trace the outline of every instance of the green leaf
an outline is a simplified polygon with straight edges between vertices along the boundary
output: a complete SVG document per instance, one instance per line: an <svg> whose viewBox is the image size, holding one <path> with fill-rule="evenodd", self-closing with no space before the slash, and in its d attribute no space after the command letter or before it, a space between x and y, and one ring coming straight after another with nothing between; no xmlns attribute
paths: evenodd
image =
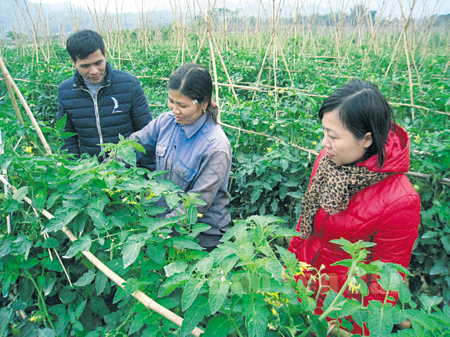
<svg viewBox="0 0 450 337"><path fill-rule="evenodd" d="M82 314L85 308L87 301L87 299L85 299L85 300L79 303L76 308L74 314L77 321Z"/></svg>
<svg viewBox="0 0 450 337"><path fill-rule="evenodd" d="M385 291L392 291L392 290L396 291L399 289L400 285L403 281L401 276L400 275L391 263L384 265L380 275L380 279L377 280L378 282Z"/></svg>
<svg viewBox="0 0 450 337"><path fill-rule="evenodd" d="M40 210L42 210L44 207L47 200L47 190L45 189L41 189L43 190L38 191L35 196L32 197L32 202L34 207Z"/></svg>
<svg viewBox="0 0 450 337"><path fill-rule="evenodd" d="M71 302L76 299L76 292L65 288L62 288L59 293L59 297L61 301L63 304L67 304Z"/></svg>
<svg viewBox="0 0 450 337"><path fill-rule="evenodd" d="M12 195L13 200L19 201L19 202L23 201L24 197L27 195L29 188L28 186L24 186L20 188L15 192L14 191L13 197Z"/></svg>
<svg viewBox="0 0 450 337"><path fill-rule="evenodd" d="M37 337L55 337L55 333L52 329L48 328L43 328L45 329L41 329L37 330Z"/></svg>
<svg viewBox="0 0 450 337"><path fill-rule="evenodd" d="M103 272L99 272L96 277L95 281L95 285L97 296L99 296L104 290L106 286L108 278Z"/></svg>
<svg viewBox="0 0 450 337"><path fill-rule="evenodd" d="M79 279L73 284L80 287L83 287L90 284L91 284L94 279L96 275L94 271L93 270L89 270Z"/></svg>
<svg viewBox="0 0 450 337"><path fill-rule="evenodd" d="M248 336L257 337L264 337L266 332L267 324L267 318L270 314L265 307L266 303L261 300L251 300L247 294L248 302L249 302L243 309L243 313L246 318L245 322L248 332ZM243 299L245 303L245 298L243 298Z"/></svg>
<svg viewBox="0 0 450 337"><path fill-rule="evenodd" d="M200 290L206 280L192 279L191 279L185 284L182 297L182 310L185 311L192 305L194 301L197 297Z"/></svg>
<svg viewBox="0 0 450 337"><path fill-rule="evenodd" d="M150 244L149 246L148 244L147 250L148 254L153 261L159 264L163 264L165 256L165 252L166 252L163 244L159 244L155 245L156 244Z"/></svg>
<svg viewBox="0 0 450 337"><path fill-rule="evenodd" d="M363 323L366 323L368 320L369 313L366 311L356 311L352 316L353 320L362 328L363 327Z"/></svg>
<svg viewBox="0 0 450 337"><path fill-rule="evenodd" d="M30 250L33 245L33 242L25 235L21 234L17 236L17 238L13 241L12 245L13 249L12 254L15 255L23 255L25 259L28 259L28 255Z"/></svg>
<svg viewBox="0 0 450 337"><path fill-rule="evenodd" d="M182 199L178 194L177 192L172 192L174 193L171 193L165 197L167 203L169 207L174 209L178 207L181 199Z"/></svg>
<svg viewBox="0 0 450 337"><path fill-rule="evenodd" d="M287 268L292 268L296 266L298 262L298 261L295 255L286 249L280 246L276 245L275 245L280 256L281 260L286 267Z"/></svg>
<svg viewBox="0 0 450 337"><path fill-rule="evenodd" d="M392 330L394 322L391 304L387 303L383 305L381 301L370 301L368 307L369 314L368 319L368 328L371 333L371 337L382 337L389 336Z"/></svg>
<svg viewBox="0 0 450 337"><path fill-rule="evenodd" d="M264 230L261 224L258 224L255 229L254 236L254 243L258 246L260 245L264 238Z"/></svg>
<svg viewBox="0 0 450 337"><path fill-rule="evenodd" d="M149 312L145 311L147 310L144 310L135 315L128 331L128 335L130 335L140 330L144 325L148 319L149 315Z"/></svg>
<svg viewBox="0 0 450 337"><path fill-rule="evenodd" d="M241 283L239 282L233 282L230 287L232 292L241 298L243 297L244 291Z"/></svg>
<svg viewBox="0 0 450 337"><path fill-rule="evenodd" d="M448 273L447 260L446 258L442 258L440 259L435 261L433 267L430 269L429 274L432 275L446 274Z"/></svg>
<svg viewBox="0 0 450 337"><path fill-rule="evenodd" d="M77 240L73 242L68 251L63 257L66 258L71 258L77 254L78 252L85 251L89 251L92 243L92 238L88 235L84 235Z"/></svg>
<svg viewBox="0 0 450 337"><path fill-rule="evenodd" d="M220 268L224 275L226 276L234 267L239 259L239 257L233 254L232 254L223 259L220 264Z"/></svg>
<svg viewBox="0 0 450 337"><path fill-rule="evenodd" d="M404 304L409 303L411 300L411 295L408 288L407 288L405 284L402 283L399 288L399 299L403 305Z"/></svg>
<svg viewBox="0 0 450 337"><path fill-rule="evenodd" d="M147 187L147 182L142 180L130 180L117 185L116 184L116 188L124 191L137 191L148 188Z"/></svg>
<svg viewBox="0 0 450 337"><path fill-rule="evenodd" d="M139 253L141 248L146 244L146 240L135 241L137 240L128 240L125 244L122 249L122 253L124 268L126 268L134 262L138 256Z"/></svg>
<svg viewBox="0 0 450 337"><path fill-rule="evenodd" d="M254 189L252 193L251 194L251 202L252 204L256 203L256 202L259 198L262 192L262 190L260 189Z"/></svg>
<svg viewBox="0 0 450 337"><path fill-rule="evenodd" d="M188 265L186 262L182 261L177 261L168 265L164 266L166 277L169 277L177 273L184 273Z"/></svg>
<svg viewBox="0 0 450 337"><path fill-rule="evenodd" d="M88 208L87 211L88 214L92 220L95 226L99 228L103 228L106 227L107 223L107 218L105 214L103 212L93 208Z"/></svg>
<svg viewBox="0 0 450 337"><path fill-rule="evenodd" d="M428 296L422 293L421 295L420 293L420 300L422 303L426 311L430 312L432 308L440 304L443 300L443 298L442 297L434 296Z"/></svg>
<svg viewBox="0 0 450 337"><path fill-rule="evenodd" d="M44 242L42 246L42 248L55 248L59 246L59 241L56 239L52 237L48 237Z"/></svg>
<svg viewBox="0 0 450 337"><path fill-rule="evenodd" d="M216 316L210 321L209 322L205 330L205 333L201 335L204 337L227 337L232 327L231 323L227 321L227 318L223 316Z"/></svg>
<svg viewBox="0 0 450 337"><path fill-rule="evenodd" d="M195 204L189 206L186 212L187 216L188 225L190 226L196 223L197 221L198 215L197 208Z"/></svg>
<svg viewBox="0 0 450 337"><path fill-rule="evenodd" d="M300 233L292 229L287 228L283 227L278 227L275 233L275 237L288 237L299 236L300 234Z"/></svg>
<svg viewBox="0 0 450 337"><path fill-rule="evenodd" d="M172 242L174 246L175 244L178 248L183 249L202 250L204 249L201 246L185 237L176 237L170 239Z"/></svg>
<svg viewBox="0 0 450 337"><path fill-rule="evenodd" d="M216 281L218 280L213 281L210 287L209 295L209 299L210 309L212 315L218 311L224 302L227 296L230 285L229 281L225 279L224 281Z"/></svg>
<svg viewBox="0 0 450 337"><path fill-rule="evenodd" d="M177 273L168 278L161 286L158 293L158 297L163 297L168 295L174 290L180 286L188 279L189 279L190 275L189 273Z"/></svg>
<svg viewBox="0 0 450 337"><path fill-rule="evenodd" d="M263 269L270 273L273 278L281 282L282 278L282 273L284 269L283 267L277 259L273 258L264 258L260 260L262 265Z"/></svg>
<svg viewBox="0 0 450 337"><path fill-rule="evenodd" d="M361 303L355 300L353 300L349 299L342 307L342 308L339 312L339 316L343 317L352 315L359 310L360 310L362 306Z"/></svg>
<svg viewBox="0 0 450 337"><path fill-rule="evenodd" d="M183 322L181 328L181 336L185 336L191 332L198 324L204 317L205 315L209 315L209 309L208 300L205 296L201 296L196 299L185 313Z"/></svg>
<svg viewBox="0 0 450 337"><path fill-rule="evenodd" d="M57 200L58 199L59 199L61 195L60 194L55 192L56 193L51 194L47 201L47 207L48 209L52 208L52 207Z"/></svg>
<svg viewBox="0 0 450 337"><path fill-rule="evenodd" d="M64 214L58 214L56 218L51 219L49 223L45 229L44 229L43 233L47 233L61 230L62 228L68 224L79 214L80 210L72 210Z"/></svg>
<svg viewBox="0 0 450 337"><path fill-rule="evenodd" d="M292 197L293 198L301 200L301 197L302 199L304 193L297 191L293 192L288 192L287 195Z"/></svg>
<svg viewBox="0 0 450 337"><path fill-rule="evenodd" d="M282 219L278 217L270 215L263 216L259 216L255 215L256 216L251 216L246 219L246 222L249 223L252 221L255 222L256 225L260 224L263 228L267 226L268 224L273 223L284 223L286 222Z"/></svg>
<svg viewBox="0 0 450 337"><path fill-rule="evenodd" d="M11 316L13 312L14 311L7 308L8 307L4 307L0 309L0 336L7 336L7 329L9 325Z"/></svg>
<svg viewBox="0 0 450 337"><path fill-rule="evenodd" d="M199 273L201 275L205 275L211 271L214 263L214 258L210 256L199 261L196 265L196 269Z"/></svg>

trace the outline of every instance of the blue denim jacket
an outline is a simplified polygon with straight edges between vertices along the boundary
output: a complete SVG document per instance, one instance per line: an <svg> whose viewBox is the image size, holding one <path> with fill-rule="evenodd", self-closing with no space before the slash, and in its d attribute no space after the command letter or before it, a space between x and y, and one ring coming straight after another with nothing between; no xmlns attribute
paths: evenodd
<svg viewBox="0 0 450 337"><path fill-rule="evenodd" d="M200 240L199 244L204 247L211 247L217 245L221 236L228 230L231 219L230 215L226 208L229 203L228 185L231 167L232 150L228 139L221 127L213 122L212 118L204 114L191 125L182 125L176 122L173 112L170 111L162 114L141 130L131 134L130 139L136 139L143 145L149 145L156 148L156 170L169 172L159 177L174 181L184 191L199 194L201 199L205 201L207 205L197 205L198 212L204 215L198 222L209 224L211 228L199 236ZM176 215L175 210L165 217L167 218ZM182 212L183 204L180 204L178 211ZM143 154L138 153L138 161Z"/></svg>

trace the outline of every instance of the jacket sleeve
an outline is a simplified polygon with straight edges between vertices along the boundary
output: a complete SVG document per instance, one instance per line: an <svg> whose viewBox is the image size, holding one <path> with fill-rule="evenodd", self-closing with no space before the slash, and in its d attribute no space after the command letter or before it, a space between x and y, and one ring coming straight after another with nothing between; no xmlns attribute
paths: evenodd
<svg viewBox="0 0 450 337"><path fill-rule="evenodd" d="M133 99L131 111L130 113L134 129L134 131L138 131L144 128L152 119L152 115L151 115L147 99L139 81L136 77L133 77Z"/></svg>
<svg viewBox="0 0 450 337"><path fill-rule="evenodd" d="M390 262L402 265L403 267L407 268L409 264L415 240L418 236L418 228L420 221L420 200L418 195L405 195L386 207L384 212L380 217L373 240L377 245L373 247L372 254L372 261L379 260L383 262ZM372 276L369 286L370 294L363 300L366 306L370 300L377 300L384 301L386 293L382 288L377 281L379 276ZM388 294L396 299L388 302L395 303L398 298L398 293L394 292Z"/></svg>
<svg viewBox="0 0 450 337"><path fill-rule="evenodd" d="M195 180L190 190L185 191L199 194L199 198L206 202L206 205L197 205L197 209L200 214L206 214L218 192L221 185L225 178L228 168L231 163L231 158L229 154L223 151L216 151L206 156L198 175ZM184 205L182 202L178 208L165 216L166 219L183 212Z"/></svg>
<svg viewBox="0 0 450 337"><path fill-rule="evenodd" d="M76 130L70 117L66 112L61 101L61 95L58 89L58 108L56 121L60 120L65 115L67 116L66 123L64 129L65 133L76 133ZM70 153L74 154L78 156L80 155L80 149L79 145L78 136L74 134L74 136L64 139L64 144L62 148L63 150L66 149Z"/></svg>

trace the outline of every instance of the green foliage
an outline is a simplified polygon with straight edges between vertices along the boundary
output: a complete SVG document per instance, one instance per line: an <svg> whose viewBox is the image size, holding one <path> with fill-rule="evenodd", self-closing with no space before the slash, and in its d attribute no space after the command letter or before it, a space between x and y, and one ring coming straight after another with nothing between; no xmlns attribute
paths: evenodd
<svg viewBox="0 0 450 337"><path fill-rule="evenodd" d="M361 278L368 274L380 274L379 284L387 291L399 291L399 304L393 307L387 302L372 302L366 307L354 300L344 299L340 293L329 292L325 299L324 315L314 314L317 293L294 279L305 271L321 274L298 261L286 248L285 238L293 235L291 229L298 220L301 197L307 186L314 157L294 145L320 152L322 131L316 116L322 99L354 76L376 83L392 103L409 103L410 96L405 74L407 68L402 56L392 75L385 77L392 51L392 43L380 43L377 51L349 42L342 45L343 63L331 56L336 53L329 37L317 34L313 43L302 35L289 39L283 48L291 77L282 61L278 63L277 86L291 89L257 92L238 90L239 103L235 103L229 88L220 88L221 121L229 125L267 135L251 134L224 127L233 147L233 170L230 183L231 211L236 224L226 235L221 246L208 255L196 242L195 237L209 227L196 223L198 196L181 194L171 182L157 180L157 172L144 177L145 170L135 167L134 152L140 146L124 139L117 145L108 144L104 151L132 166L116 161L101 164L94 158L75 159L60 153L61 139L71 136L62 132L63 120L54 125L57 106L56 86L72 74L73 68L63 46L53 44L54 56L47 62L34 60L34 53L13 48L2 51L9 70L17 82L39 123L55 155L47 157L30 123L18 125L4 85L0 84L0 122L6 154L1 156L2 169L7 169L10 181L19 190L8 197L1 191L0 285L3 297L0 301L0 336L6 333L54 336L146 336L187 335L196 326L202 328L207 336L300 336L312 330L320 337L329 329L324 318L342 319L341 326L351 329L351 323L342 318L349 315L360 325L367 323L373 336L386 336L392 332L402 336L442 336L448 331L450 312L449 240L450 206L448 186L438 181L449 176L449 117L435 111L450 112L448 79L444 71L448 56L416 53L421 84L413 88L415 103L432 110L416 109L414 120L409 107L394 105L396 121L407 129L411 137L411 170L431 175L430 179L410 177L422 200L422 222L409 273L399 266L375 262L364 264L369 243L337 241L353 258L338 263L349 268L347 286L367 297L369 290ZM149 38L165 40L144 50L135 44L137 32L126 31L123 36L128 42L129 61L111 48L113 66L139 76L154 116L166 111L167 89L165 80L181 62L171 36L174 26L150 32ZM243 39L230 36L223 58L234 83L252 86L257 80L265 49L243 46ZM130 295L138 288L162 305L185 318L183 325L179 327L139 304ZM126 281L124 289L115 285L81 254L88 249ZM171 207L184 201L186 211L177 218L164 220L158 217L167 211L153 204L164 196ZM273 85L273 72L267 68L262 70L261 85ZM187 41L192 51L198 49L201 36L191 33ZM413 329L397 331L392 326L408 317ZM198 62L208 67L211 58L204 47L199 54ZM76 234L79 239L73 243L59 230L65 226ZM224 69L218 66L218 82L228 82ZM6 217L12 216L12 235L6 235ZM38 214L45 209L56 216L47 221ZM14 313L24 310L30 319L21 322ZM409 289L404 285L398 272L408 275ZM440 44L440 37L431 33L430 44ZM167 238L173 229L183 236ZM25 196L31 198L33 209L24 200ZM262 33L254 38L267 38Z"/></svg>

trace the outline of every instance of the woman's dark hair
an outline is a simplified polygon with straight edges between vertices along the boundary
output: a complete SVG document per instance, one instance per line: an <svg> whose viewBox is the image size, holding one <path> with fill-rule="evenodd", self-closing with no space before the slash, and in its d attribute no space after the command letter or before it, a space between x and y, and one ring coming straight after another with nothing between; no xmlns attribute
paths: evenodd
<svg viewBox="0 0 450 337"><path fill-rule="evenodd" d="M209 71L204 67L194 63L186 63L177 69L171 76L168 83L169 89L178 91L183 95L188 97L193 100L197 100L199 104L206 102L208 103L206 110L207 114L212 117L213 121L217 124L218 106L213 107L211 102L213 85L212 84L212 80Z"/></svg>
<svg viewBox="0 0 450 337"><path fill-rule="evenodd" d="M105 47L103 39L101 35L94 31L85 29L78 31L69 37L66 44L66 48L69 54L71 59L75 62L79 59L85 59L91 54L100 49L103 56L105 56Z"/></svg>
<svg viewBox="0 0 450 337"><path fill-rule="evenodd" d="M372 145L367 149L362 161L366 160L374 155L378 156L377 164L380 169L384 165L386 154L385 146L390 132L395 130L395 124L392 110L388 103L377 87L371 83L359 80L354 80L340 87L325 100L320 109L318 114L320 121L326 113L333 111L337 111L340 120L347 129L359 140L363 139L366 134L370 131L372 138Z"/></svg>

